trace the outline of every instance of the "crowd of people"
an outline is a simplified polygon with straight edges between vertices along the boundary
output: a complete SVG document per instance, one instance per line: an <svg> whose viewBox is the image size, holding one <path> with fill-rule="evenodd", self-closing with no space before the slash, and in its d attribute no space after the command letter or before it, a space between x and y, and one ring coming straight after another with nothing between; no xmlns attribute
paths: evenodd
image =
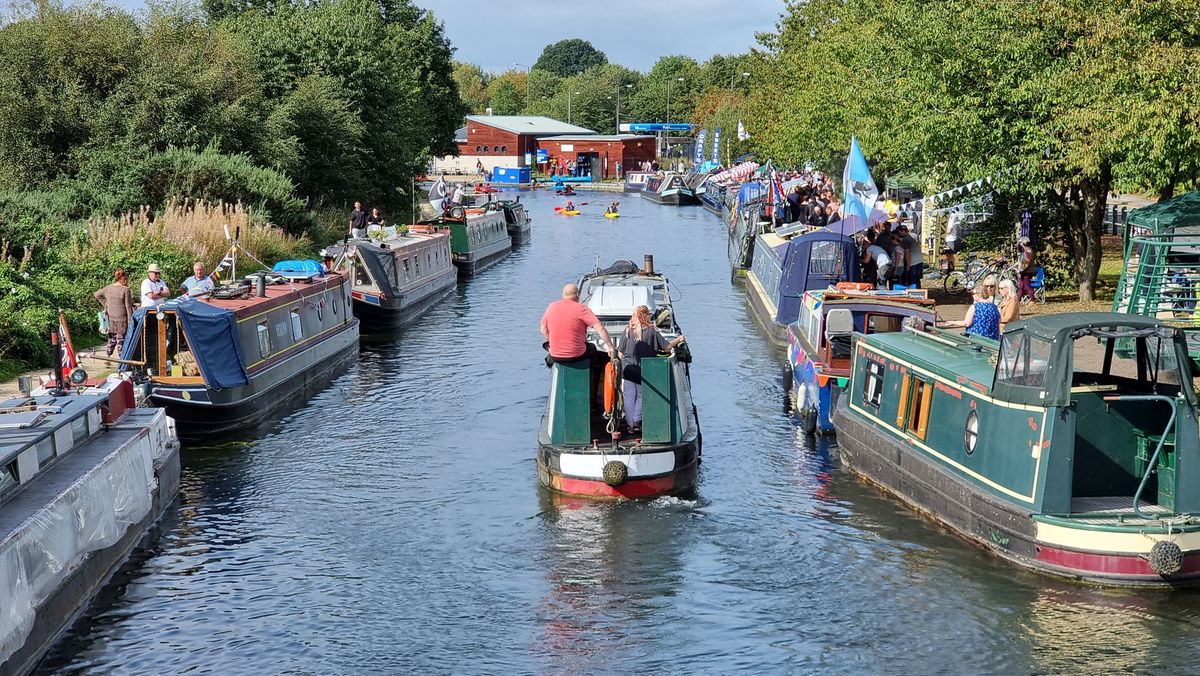
<svg viewBox="0 0 1200 676"><path fill-rule="evenodd" d="M382 227L386 223L379 208L372 208L371 213L369 215L363 210L361 202L355 201L354 207L349 216L349 235L351 238L362 239L368 237L368 229L372 226ZM461 193L461 185L456 190L456 194Z"/></svg>
<svg viewBox="0 0 1200 676"><path fill-rule="evenodd" d="M889 212L887 219L866 230L859 239L859 255L863 279L874 284L880 289L893 289L899 285L905 288L920 288L925 269L924 259L920 242L917 236L911 232L908 225L899 221L895 212Z"/></svg>
<svg viewBox="0 0 1200 676"><path fill-rule="evenodd" d="M140 298L136 304L129 283L129 276L126 270L119 268L114 272L114 282L93 293L94 297L102 306L100 327L107 336L106 355L110 356L123 344L129 323L135 310L139 308L153 308L161 306L172 294L171 288L162 278L161 267L157 264L150 264L139 288ZM214 290L216 273L207 273L203 262L197 260L193 266L193 275L184 280L178 289L184 297L199 298L206 296Z"/></svg>

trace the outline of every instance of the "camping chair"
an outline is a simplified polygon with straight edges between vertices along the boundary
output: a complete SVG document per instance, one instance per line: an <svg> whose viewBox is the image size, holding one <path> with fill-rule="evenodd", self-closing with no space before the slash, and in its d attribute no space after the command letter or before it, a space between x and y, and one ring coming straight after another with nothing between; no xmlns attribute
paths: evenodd
<svg viewBox="0 0 1200 676"><path fill-rule="evenodd" d="M852 335L854 331L854 319L851 310L841 308L828 311L825 320L825 335L831 358L849 358L852 353Z"/></svg>

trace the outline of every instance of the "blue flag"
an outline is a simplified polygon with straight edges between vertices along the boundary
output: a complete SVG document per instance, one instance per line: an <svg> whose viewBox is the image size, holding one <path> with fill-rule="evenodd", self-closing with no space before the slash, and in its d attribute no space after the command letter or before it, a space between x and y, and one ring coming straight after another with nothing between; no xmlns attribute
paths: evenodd
<svg viewBox="0 0 1200 676"><path fill-rule="evenodd" d="M718 127L714 130L714 134L711 159L715 163L719 163L719 151L722 129Z"/></svg>
<svg viewBox="0 0 1200 676"><path fill-rule="evenodd" d="M705 128L700 131L695 140L695 146L693 156L693 166L698 166L703 163L705 145L707 138L707 128Z"/></svg>
<svg viewBox="0 0 1200 676"><path fill-rule="evenodd" d="M850 152L843 172L844 217L848 220L854 217L859 217L862 230L867 227L869 217L878 196L878 190L856 138L852 137Z"/></svg>

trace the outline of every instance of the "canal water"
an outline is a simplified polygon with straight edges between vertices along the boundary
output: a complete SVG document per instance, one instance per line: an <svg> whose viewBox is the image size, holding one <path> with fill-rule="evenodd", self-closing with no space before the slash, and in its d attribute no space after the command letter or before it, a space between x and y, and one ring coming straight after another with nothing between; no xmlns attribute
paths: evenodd
<svg viewBox="0 0 1200 676"><path fill-rule="evenodd" d="M908 673L1177 671L1200 667L1200 595L1090 590L1019 571L933 525L840 468L833 443L807 440L787 412L782 356L758 333L740 287L730 283L722 222L698 207L672 208L621 195L621 219L600 217L609 194L582 193L584 216L556 216L554 195L524 193L535 219L533 239L393 341L364 343L360 361L326 389L244 443L184 449L183 490L156 537L133 558L41 666L45 673L511 673L792 671ZM539 488L534 460L538 425L549 388L537 320L565 283L600 264L649 253L675 285L677 314L695 356L691 375L705 441L698 497L645 503L597 504L557 499Z"/></svg>

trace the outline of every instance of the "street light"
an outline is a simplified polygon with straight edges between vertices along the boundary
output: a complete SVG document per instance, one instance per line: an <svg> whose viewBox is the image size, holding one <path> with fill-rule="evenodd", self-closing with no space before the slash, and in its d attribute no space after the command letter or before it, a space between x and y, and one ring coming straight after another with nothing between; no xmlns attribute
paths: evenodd
<svg viewBox="0 0 1200 676"><path fill-rule="evenodd" d="M622 85L618 82L616 89L616 120L615 133L620 134L620 109L621 89ZM632 89L633 85L631 84L624 84L623 86L627 89ZM607 99L612 100L613 96L608 96Z"/></svg>
<svg viewBox="0 0 1200 676"><path fill-rule="evenodd" d="M572 92L568 91L568 123L571 124L572 114ZM574 95L579 95L581 92L574 92Z"/></svg>
<svg viewBox="0 0 1200 676"><path fill-rule="evenodd" d="M528 111L530 104L530 81L529 83L531 68L521 63L513 62L514 66L520 67L525 69L527 75L526 84L526 112Z"/></svg>
<svg viewBox="0 0 1200 676"><path fill-rule="evenodd" d="M731 79L730 86L731 94L734 87L734 82L736 75L736 72L731 74ZM748 77L752 74L748 72L742 72L741 75L743 78Z"/></svg>
<svg viewBox="0 0 1200 676"><path fill-rule="evenodd" d="M667 118L666 123L670 123L671 113L671 88L673 81L668 81L667 109ZM684 82L685 79L682 77L676 77L675 81Z"/></svg>

